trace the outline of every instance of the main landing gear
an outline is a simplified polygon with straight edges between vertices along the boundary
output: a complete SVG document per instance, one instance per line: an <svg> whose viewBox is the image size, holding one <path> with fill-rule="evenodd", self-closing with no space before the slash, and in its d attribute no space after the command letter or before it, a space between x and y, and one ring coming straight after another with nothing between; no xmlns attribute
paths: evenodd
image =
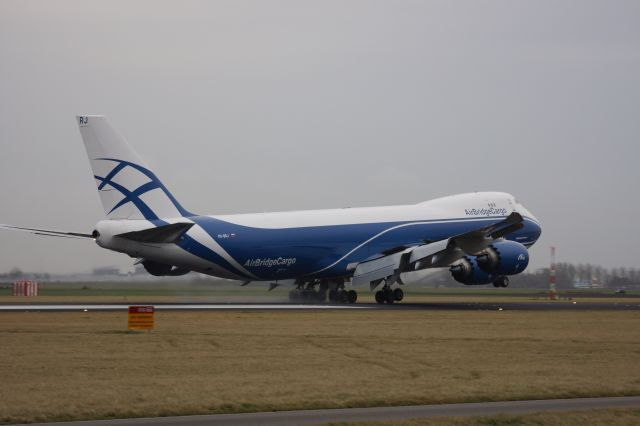
<svg viewBox="0 0 640 426"><path fill-rule="evenodd" d="M291 302L314 303L323 303L327 301L327 296L330 303L337 303L352 304L356 303L358 295L355 290L345 290L344 281L332 281L320 280L322 281L302 282L298 283L296 289L289 291L289 299Z"/></svg>
<svg viewBox="0 0 640 426"><path fill-rule="evenodd" d="M404 291L398 286L392 288L395 284L401 285L405 285L400 275L400 268L394 274L389 276L372 281L369 283L371 291L374 291L378 286L383 285L379 290L375 292L375 300L377 304L391 304L402 301L404 297Z"/></svg>
<svg viewBox="0 0 640 426"><path fill-rule="evenodd" d="M329 302L334 303L345 303L352 304L356 303L357 299L357 292L354 290L337 289L329 291Z"/></svg>
<svg viewBox="0 0 640 426"><path fill-rule="evenodd" d="M394 302L398 302L402 300L404 296L403 289L399 288L392 289L389 285L385 284L382 289L377 291L375 294L375 299L378 304L382 304L386 303L389 304L393 304Z"/></svg>

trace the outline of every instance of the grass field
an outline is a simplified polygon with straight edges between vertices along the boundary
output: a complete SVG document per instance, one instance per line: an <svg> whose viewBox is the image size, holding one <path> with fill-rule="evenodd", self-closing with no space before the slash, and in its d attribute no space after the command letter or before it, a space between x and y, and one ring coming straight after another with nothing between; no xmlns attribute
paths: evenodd
<svg viewBox="0 0 640 426"><path fill-rule="evenodd" d="M477 417L420 419L405 421L383 422L330 423L326 426L446 426L569 426L582 426L586 425L595 426L635 426L640 424L640 408L630 408L628 409L602 410L592 410L562 413L549 413L518 415L481 416Z"/></svg>
<svg viewBox="0 0 640 426"><path fill-rule="evenodd" d="M126 313L0 313L0 416L2 422L41 421L271 410L570 397L640 395L640 311L473 311L304 311L158 312L154 332L134 333L126 332Z"/></svg>

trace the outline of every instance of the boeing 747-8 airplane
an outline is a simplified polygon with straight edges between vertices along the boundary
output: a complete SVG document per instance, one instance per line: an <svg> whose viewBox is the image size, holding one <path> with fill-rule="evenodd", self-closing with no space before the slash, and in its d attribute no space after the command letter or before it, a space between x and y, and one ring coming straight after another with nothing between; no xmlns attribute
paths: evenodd
<svg viewBox="0 0 640 426"><path fill-rule="evenodd" d="M541 228L535 217L509 193L484 192L455 195L410 205L231 215L199 215L186 210L139 156L102 116L78 116L77 120L91 165L106 217L98 223L90 234L57 231L1 225L5 228L23 230L40 234L93 239L100 247L124 253L138 260L150 274L157 276L176 276L192 271L245 282L268 281L273 286L286 282L295 284L289 295L292 300L306 300L354 303L358 297L353 287L369 285L372 291L377 288L376 302L390 304L403 299L401 273L429 268L449 268L454 278L464 285L492 284L497 287L507 287L509 276L523 272L529 261L528 249L540 236Z"/></svg>

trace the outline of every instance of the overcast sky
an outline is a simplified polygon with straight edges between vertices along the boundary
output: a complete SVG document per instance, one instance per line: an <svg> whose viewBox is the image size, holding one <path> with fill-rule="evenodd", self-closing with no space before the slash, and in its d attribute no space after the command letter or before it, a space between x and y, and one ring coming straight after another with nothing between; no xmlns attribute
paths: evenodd
<svg viewBox="0 0 640 426"><path fill-rule="evenodd" d="M89 232L104 215L75 120L75 114L104 114L149 163L186 209L206 214L406 204L459 192L498 190L512 193L542 222L543 236L532 250L532 268L548 264L548 245L558 246L558 261L589 262L606 266L637 266L640 206L640 1L238 1L5 1L0 2L0 223ZM93 242L0 232L0 273L16 266L29 271L68 272L113 265L130 270L133 259L98 248Z"/></svg>

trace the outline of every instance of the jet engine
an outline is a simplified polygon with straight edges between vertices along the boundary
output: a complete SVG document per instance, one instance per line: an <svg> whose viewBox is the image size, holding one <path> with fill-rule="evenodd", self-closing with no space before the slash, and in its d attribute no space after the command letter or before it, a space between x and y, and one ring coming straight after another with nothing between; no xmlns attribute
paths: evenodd
<svg viewBox="0 0 640 426"><path fill-rule="evenodd" d="M481 269L478 264L475 257L471 256L465 256L455 265L450 268L450 270L454 279L459 282L466 285L482 285L491 283L498 278L494 275L486 272Z"/></svg>
<svg viewBox="0 0 640 426"><path fill-rule="evenodd" d="M141 262L145 269L148 273L154 276L175 276L184 275L190 271L189 269L181 268L166 264L159 263L151 260L145 260Z"/></svg>
<svg viewBox="0 0 640 426"><path fill-rule="evenodd" d="M476 262L480 269L488 274L499 275L512 275L517 274L525 270L529 262L529 254L527 248L521 244L513 241L501 241L492 244L479 255L476 258Z"/></svg>

